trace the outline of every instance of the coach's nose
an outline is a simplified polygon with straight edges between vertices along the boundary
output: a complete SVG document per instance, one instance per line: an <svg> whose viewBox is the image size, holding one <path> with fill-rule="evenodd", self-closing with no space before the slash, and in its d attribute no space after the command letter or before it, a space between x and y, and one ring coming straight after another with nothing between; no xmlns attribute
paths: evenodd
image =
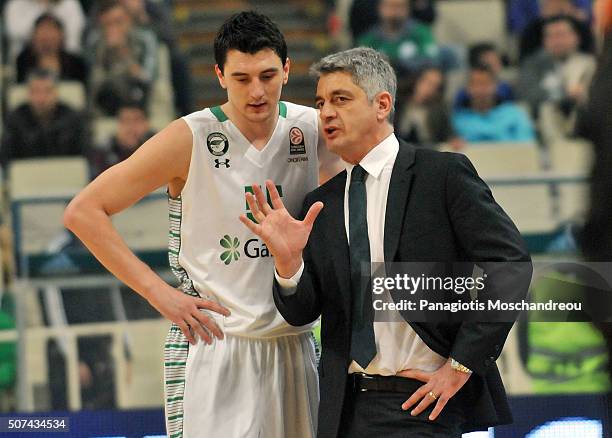
<svg viewBox="0 0 612 438"><path fill-rule="evenodd" d="M320 117L323 122L328 121L336 117L336 112L333 106L330 102L324 102L320 104L319 109L320 113Z"/></svg>

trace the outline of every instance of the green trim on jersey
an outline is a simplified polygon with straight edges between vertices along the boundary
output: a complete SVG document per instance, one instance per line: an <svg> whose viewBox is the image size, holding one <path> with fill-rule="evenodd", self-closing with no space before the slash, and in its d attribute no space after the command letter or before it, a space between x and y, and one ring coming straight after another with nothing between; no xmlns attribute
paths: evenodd
<svg viewBox="0 0 612 438"><path fill-rule="evenodd" d="M215 106L210 108L210 110L217 119L220 122L224 122L228 120L228 118L226 114L225 114L220 106ZM287 107L285 103L281 101L279 101L279 113L280 117L285 118L286 118L287 114Z"/></svg>
<svg viewBox="0 0 612 438"><path fill-rule="evenodd" d="M224 122L228 120L228 118L219 105L214 107L211 107L210 110L213 114L218 120L220 122Z"/></svg>
<svg viewBox="0 0 612 438"><path fill-rule="evenodd" d="M280 117L285 118L286 118L287 114L287 107L285 103L281 101L279 101L279 113Z"/></svg>

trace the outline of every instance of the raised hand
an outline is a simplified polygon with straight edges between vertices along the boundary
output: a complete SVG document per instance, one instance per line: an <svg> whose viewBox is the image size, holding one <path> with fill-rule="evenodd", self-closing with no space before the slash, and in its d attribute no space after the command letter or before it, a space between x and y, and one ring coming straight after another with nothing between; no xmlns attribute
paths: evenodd
<svg viewBox="0 0 612 438"><path fill-rule="evenodd" d="M246 193L246 200L253 216L257 223L255 223L244 215L240 215L241 222L264 241L269 250L274 257L277 271L281 277L290 278L298 271L302 261L302 252L307 242L314 223L323 206L323 202L316 202L310 208L303 221L293 218L286 209L276 188L272 181L267 180L266 185L272 205L269 205L261 188L257 185L253 185L254 194Z"/></svg>

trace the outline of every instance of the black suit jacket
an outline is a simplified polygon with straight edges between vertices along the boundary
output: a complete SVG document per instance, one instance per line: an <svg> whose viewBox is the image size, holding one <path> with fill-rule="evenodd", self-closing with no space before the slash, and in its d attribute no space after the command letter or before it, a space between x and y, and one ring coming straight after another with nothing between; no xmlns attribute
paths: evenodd
<svg viewBox="0 0 612 438"><path fill-rule="evenodd" d="M400 148L392 173L388 195L384 233L384 261L418 262L493 261L530 261L520 234L510 219L495 202L488 188L465 156L422 149L400 142ZM346 172L343 172L306 196L302 215L315 201L323 201L324 207L316 221L304 252L305 268L295 293L284 297L275 282L274 298L279 311L291 325L305 325L322 315L322 353L319 372L321 399L319 411L318 438L335 438L339 427L349 363L351 312L349 252L345 229L343 208ZM444 357L452 357L475 372L455 397L461 397L468 423L464 425L464 431L482 429L492 425L509 423L512 419L499 372L495 364L512 323L416 323L404 318L431 349Z"/></svg>

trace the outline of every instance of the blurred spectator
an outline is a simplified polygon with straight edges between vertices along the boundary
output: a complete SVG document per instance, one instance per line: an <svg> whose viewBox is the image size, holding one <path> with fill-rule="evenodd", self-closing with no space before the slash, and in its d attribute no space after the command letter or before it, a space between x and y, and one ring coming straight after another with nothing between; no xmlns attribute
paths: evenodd
<svg viewBox="0 0 612 438"><path fill-rule="evenodd" d="M468 55L470 68L479 65L486 65L491 69L498 79L498 84L496 94L497 99L499 103L514 100L514 93L512 85L505 81L499 79L504 66L501 54L497 50L494 44L485 42L471 46ZM454 105L457 108L469 106L469 96L466 89L462 88L456 95Z"/></svg>
<svg viewBox="0 0 612 438"><path fill-rule="evenodd" d="M430 25L434 23L436 16L436 5L434 0L410 0L410 7L411 15L414 19L418 20L423 23Z"/></svg>
<svg viewBox="0 0 612 438"><path fill-rule="evenodd" d="M35 22L39 16L45 13L51 13L61 22L65 33L65 47L68 52L80 53L82 33L85 25L85 16L78 0L9 0L6 4L4 10L4 30L9 42L10 60L14 59L21 51L30 38Z"/></svg>
<svg viewBox="0 0 612 438"><path fill-rule="evenodd" d="M17 59L17 83L25 82L28 75L32 70L41 69L49 70L58 76L60 80L69 80L80 81L85 85L87 78L87 69L84 60L79 56L67 52L64 48L64 34L61 22L51 14L45 13L36 20L30 43L22 50Z"/></svg>
<svg viewBox="0 0 612 438"><path fill-rule="evenodd" d="M118 123L116 135L109 139L107 144L93 150L90 156L90 163L93 178L97 176L110 167L127 158L147 140L156 133L151 130L145 109L136 103L126 103L121 105L118 111Z"/></svg>
<svg viewBox="0 0 612 438"><path fill-rule="evenodd" d="M379 20L378 9L380 0L353 0L349 13L349 25L353 40L356 42L358 38L377 24ZM434 0L409 0L410 14L413 18L425 24L432 25L436 17L436 5Z"/></svg>
<svg viewBox="0 0 612 438"><path fill-rule="evenodd" d="M169 13L162 3L151 0L121 0L126 9L130 14L135 25L144 29L148 29L155 33L158 40L166 45L168 49L170 57L170 62L172 86L174 94L174 100L177 111L180 115L185 115L193 111L191 84L191 77L187 61L181 52L176 41L172 21Z"/></svg>
<svg viewBox="0 0 612 438"><path fill-rule="evenodd" d="M584 103L595 66L595 59L593 55L578 52L578 45L579 37L573 21L564 16L557 16L547 20L544 26L544 48L537 53L529 57L521 66L517 90L521 98L528 102L532 112L538 119L542 136L547 143L571 129L567 126L577 106Z"/></svg>
<svg viewBox="0 0 612 438"><path fill-rule="evenodd" d="M578 19L582 21L590 21L592 5L592 0L572 0L568 1L562 0L508 0L507 16L508 26L511 33L520 34L533 21L540 17L545 17L554 15L570 13Z"/></svg>
<svg viewBox="0 0 612 438"><path fill-rule="evenodd" d="M418 146L437 147L439 143L451 142L456 149L460 148L461 142L455 135L451 124L449 108L444 101L444 74L439 68L431 67L420 72L415 81L405 103L399 108L396 126L396 132L399 137Z"/></svg>
<svg viewBox="0 0 612 438"><path fill-rule="evenodd" d="M439 51L429 27L410 17L408 5L408 0L381 0L378 7L379 23L368 32L360 37L357 42L359 46L370 47L386 55L393 66L400 74L405 71L412 72L421 68L438 62Z"/></svg>
<svg viewBox="0 0 612 438"><path fill-rule="evenodd" d="M94 108L110 116L114 116L121 102L128 100L138 101L146 106L151 86L155 78L158 61L157 52L157 41L155 36L152 32L134 27L131 16L121 2L114 0L108 0L101 4L98 14L99 29L94 30L88 38L87 49L91 71L91 79L90 84L92 101Z"/></svg>
<svg viewBox="0 0 612 438"><path fill-rule="evenodd" d="M458 136L469 142L515 142L534 141L535 135L531 122L523 110L511 102L499 103L496 96L497 84L497 78L493 71L487 66L471 67L469 74L467 89L469 98L469 107L456 109L453 115L453 124Z"/></svg>
<svg viewBox="0 0 612 438"><path fill-rule="evenodd" d="M1 151L2 165L5 166L13 159L68 155L79 155L86 146L89 136L85 117L58 100L57 87L57 77L50 72L42 70L32 72L29 77L28 82L29 101L18 107L8 115L3 134Z"/></svg>
<svg viewBox="0 0 612 438"><path fill-rule="evenodd" d="M536 52L542 47L543 41L543 27L547 19L561 15L569 17L573 23L580 38L579 49L590 54L594 48L594 40L587 14L584 10L579 8L570 0L543 0L542 5L541 15L530 20L520 34L519 53L519 59L522 60ZM531 3L538 4L538 2L534 1Z"/></svg>

